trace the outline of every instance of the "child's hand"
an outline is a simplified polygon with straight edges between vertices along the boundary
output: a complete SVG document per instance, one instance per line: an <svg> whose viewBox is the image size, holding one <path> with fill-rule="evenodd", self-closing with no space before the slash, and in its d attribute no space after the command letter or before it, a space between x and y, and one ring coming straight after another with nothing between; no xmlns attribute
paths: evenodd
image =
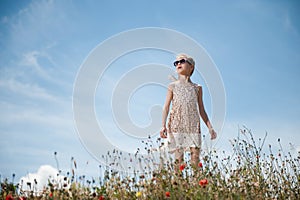
<svg viewBox="0 0 300 200"><path fill-rule="evenodd" d="M160 131L160 137L163 138L167 138L167 131L166 127L162 127Z"/></svg>
<svg viewBox="0 0 300 200"><path fill-rule="evenodd" d="M216 139L217 135L217 133L213 130L215 129L210 129L209 131L211 136L211 140L212 140Z"/></svg>

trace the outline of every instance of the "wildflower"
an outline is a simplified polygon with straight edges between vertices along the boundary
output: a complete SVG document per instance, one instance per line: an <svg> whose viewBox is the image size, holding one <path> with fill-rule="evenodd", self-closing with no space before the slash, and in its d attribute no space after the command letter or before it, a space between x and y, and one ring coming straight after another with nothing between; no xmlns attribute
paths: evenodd
<svg viewBox="0 0 300 200"><path fill-rule="evenodd" d="M165 193L166 197L170 197L170 192L168 191Z"/></svg>
<svg viewBox="0 0 300 200"><path fill-rule="evenodd" d="M145 175L140 175L140 178L143 179L145 178Z"/></svg>
<svg viewBox="0 0 300 200"><path fill-rule="evenodd" d="M182 166L181 164L179 168L181 172L182 171L185 169L185 164L182 164Z"/></svg>
<svg viewBox="0 0 300 200"><path fill-rule="evenodd" d="M6 200L14 200L13 196L10 194L8 194L5 199Z"/></svg>
<svg viewBox="0 0 300 200"><path fill-rule="evenodd" d="M154 177L150 180L153 182L155 182L159 180L158 178Z"/></svg>
<svg viewBox="0 0 300 200"><path fill-rule="evenodd" d="M259 182L255 182L254 185L255 187L259 187Z"/></svg>
<svg viewBox="0 0 300 200"><path fill-rule="evenodd" d="M142 194L139 190L136 194L137 199L138 198L142 196Z"/></svg>
<svg viewBox="0 0 300 200"><path fill-rule="evenodd" d="M199 185L203 187L204 187L208 184L208 180L207 179L203 179L199 181Z"/></svg>
<svg viewBox="0 0 300 200"><path fill-rule="evenodd" d="M104 196L100 196L99 199L100 200L105 200Z"/></svg>
<svg viewBox="0 0 300 200"><path fill-rule="evenodd" d="M198 167L202 168L203 166L203 165L200 161L198 164Z"/></svg>

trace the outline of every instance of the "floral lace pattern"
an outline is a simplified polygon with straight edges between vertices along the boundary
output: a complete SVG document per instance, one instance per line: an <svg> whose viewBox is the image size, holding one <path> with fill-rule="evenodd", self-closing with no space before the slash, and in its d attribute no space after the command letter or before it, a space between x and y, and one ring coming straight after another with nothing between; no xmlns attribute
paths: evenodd
<svg viewBox="0 0 300 200"><path fill-rule="evenodd" d="M198 99L199 85L192 83L181 83L177 81L170 84L170 88L173 92L172 107L169 118L168 123L168 144L170 151L175 150L179 148L189 149L189 147L199 147L200 149L201 143L200 118L198 107Z"/></svg>

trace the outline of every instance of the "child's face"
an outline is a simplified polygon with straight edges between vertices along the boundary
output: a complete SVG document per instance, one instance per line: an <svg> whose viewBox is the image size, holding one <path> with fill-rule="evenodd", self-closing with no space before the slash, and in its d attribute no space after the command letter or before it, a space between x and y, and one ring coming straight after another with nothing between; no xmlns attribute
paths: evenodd
<svg viewBox="0 0 300 200"><path fill-rule="evenodd" d="M189 63L186 61L185 62L181 63L183 62L179 62L176 66L176 69L177 73L183 75L190 76L193 69L193 66ZM181 61L183 59L187 60L186 59L185 57L180 57L175 60L177 61Z"/></svg>

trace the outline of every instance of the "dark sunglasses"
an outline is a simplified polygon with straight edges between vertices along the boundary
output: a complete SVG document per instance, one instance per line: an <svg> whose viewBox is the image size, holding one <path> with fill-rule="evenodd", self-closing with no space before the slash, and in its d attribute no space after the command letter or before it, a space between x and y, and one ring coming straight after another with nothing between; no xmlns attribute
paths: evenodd
<svg viewBox="0 0 300 200"><path fill-rule="evenodd" d="M182 60L178 60L173 63L175 67L179 64L183 64L187 62L187 63L191 64L188 60L184 59L180 59Z"/></svg>

